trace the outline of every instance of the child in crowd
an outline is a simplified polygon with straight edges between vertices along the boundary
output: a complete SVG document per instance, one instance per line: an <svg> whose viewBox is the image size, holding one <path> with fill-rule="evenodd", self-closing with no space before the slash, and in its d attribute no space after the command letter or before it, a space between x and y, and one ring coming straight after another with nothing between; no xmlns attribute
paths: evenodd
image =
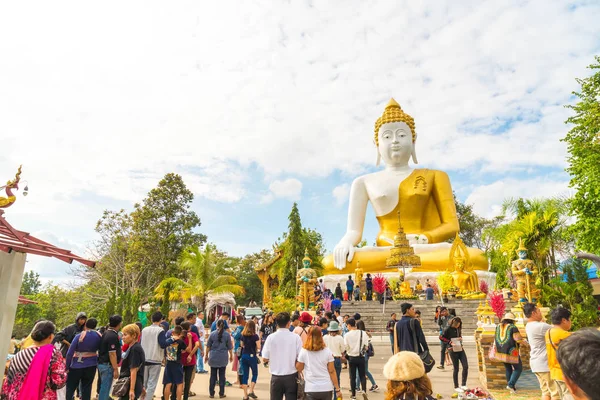
<svg viewBox="0 0 600 400"><path fill-rule="evenodd" d="M177 400L181 400L183 392L184 373L183 369L183 365L181 361L181 355L184 351L190 354L192 346L192 337L191 333L188 333L188 341L189 345L187 347L183 339L184 336L184 332L181 326L177 325L172 329L171 337L166 340L165 356L166 362L163 379L164 389L164 398L169 400L172 385L176 385L176 396Z"/></svg>

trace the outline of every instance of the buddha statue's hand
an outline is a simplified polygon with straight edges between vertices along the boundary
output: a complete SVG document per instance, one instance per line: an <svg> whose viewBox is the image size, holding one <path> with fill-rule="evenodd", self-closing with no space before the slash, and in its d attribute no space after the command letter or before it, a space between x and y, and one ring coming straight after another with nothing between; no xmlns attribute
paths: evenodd
<svg viewBox="0 0 600 400"><path fill-rule="evenodd" d="M407 234L406 236L409 241L410 246L411 245L418 244L428 244L428 239L426 235L420 234Z"/></svg>
<svg viewBox="0 0 600 400"><path fill-rule="evenodd" d="M351 262L354 256L355 248L353 244L349 242L343 240L338 243L334 249L333 253L334 257L334 265L337 269L341 270L346 267L346 262Z"/></svg>

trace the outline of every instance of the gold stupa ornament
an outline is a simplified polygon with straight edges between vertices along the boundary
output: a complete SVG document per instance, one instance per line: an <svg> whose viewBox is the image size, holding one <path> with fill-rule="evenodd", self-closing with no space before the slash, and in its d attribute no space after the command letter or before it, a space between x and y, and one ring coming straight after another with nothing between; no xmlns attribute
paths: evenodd
<svg viewBox="0 0 600 400"><path fill-rule="evenodd" d="M398 232L394 237L394 245L391 249L391 254L386 260L386 268L397 268L416 267L421 265L420 257L414 253L414 249L410 245L400 221L400 214L398 211Z"/></svg>
<svg viewBox="0 0 600 400"><path fill-rule="evenodd" d="M376 145L378 145L378 135L380 127L384 124L388 123L403 122L407 124L411 130L412 134L412 138L413 144L416 140L415 123L413 117L405 113L395 99L391 98L386 107L382 115L377 120L375 124L374 131L374 140Z"/></svg>

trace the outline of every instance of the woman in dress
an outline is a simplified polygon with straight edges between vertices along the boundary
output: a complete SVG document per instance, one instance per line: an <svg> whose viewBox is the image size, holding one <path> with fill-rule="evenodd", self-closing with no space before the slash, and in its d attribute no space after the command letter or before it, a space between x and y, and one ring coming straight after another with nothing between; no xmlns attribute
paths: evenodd
<svg viewBox="0 0 600 400"><path fill-rule="evenodd" d="M431 383L425 371L423 363L421 359L417 353L408 351L402 351L392 356L384 366L383 371L384 376L388 379L387 388L385 395L385 400L399 400L403 399L418 400L435 400L432 396L433 391Z"/></svg>
<svg viewBox="0 0 600 400"><path fill-rule="evenodd" d="M496 329L495 340L496 352L495 359L503 362L506 370L507 389L512 393L516 393L516 384L522 372L522 364L520 356L520 345L526 344L518 329L514 324L516 317L512 312L506 313L501 322Z"/></svg>
<svg viewBox="0 0 600 400"><path fill-rule="evenodd" d="M369 360L369 356L366 352L365 357L365 374L367 378L368 378L372 385L369 391L374 392L380 390L372 374L369 370L368 362ZM357 329L358 329L366 332L370 340L372 336L370 332L366 331L365 323L361 320L356 322ZM356 382L357 381L356 388L360 388L360 380L357 372ZM361 389L356 390L358 391Z"/></svg>
<svg viewBox="0 0 600 400"><path fill-rule="evenodd" d="M139 327L135 324L129 324L122 328L122 336L123 343L127 345L127 351L123 353L120 371L119 378L130 377L129 393L119 399L121 400L137 400L145 393L143 385L144 379L144 375L145 353L139 341L141 333Z"/></svg>
<svg viewBox="0 0 600 400"><path fill-rule="evenodd" d="M35 326L30 335L33 341L33 345L18 352L11 361L2 388L0 399L5 400L31 399L52 400L57 400L57 390L65 386L67 377L65 361L60 351L52 345L56 329L54 324L49 321L40 321Z"/></svg>
<svg viewBox="0 0 600 400"><path fill-rule="evenodd" d="M225 321L220 318L217 322L217 329L210 334L206 346L205 360L211 368L210 372L209 391L210 398L214 398L215 394L215 388L217 380L219 381L219 398L225 398L225 386L226 380L225 375L227 364L233 361L233 357L231 335L224 329Z"/></svg>
<svg viewBox="0 0 600 400"><path fill-rule="evenodd" d="M462 345L462 321L459 317L455 317L449 322L448 326L440 337L440 340L447 344L448 352L453 365L453 378L455 390L457 392L462 392L468 389L466 385L468 377L468 363L467 356ZM462 363L462 386L459 386L458 382L459 366Z"/></svg>
<svg viewBox="0 0 600 400"><path fill-rule="evenodd" d="M320 328L315 325L309 329L307 339L300 352L296 364L296 368L299 374L303 374L305 383L305 392L307 400L331 400L334 389L337 393L337 399L342 398L342 395L334 365L334 357L330 349L326 347Z"/></svg>
<svg viewBox="0 0 600 400"><path fill-rule="evenodd" d="M234 359L232 367L232 371L237 372L237 378L236 383L242 388L240 378L241 380L242 371L240 367L240 359L237 355L240 345L240 341L242 337L242 332L246 324L245 319L243 315L238 315L236 318L237 325L235 330L233 331L232 336L234 340Z"/></svg>
<svg viewBox="0 0 600 400"><path fill-rule="evenodd" d="M258 397L254 394L254 390L258 376L258 358L257 354L260 350L260 341L259 337L256 333L256 326L253 321L249 321L244 328L241 339L242 354L241 361L241 370L243 374L241 382L244 393L244 400L248 400L250 398L256 399ZM250 385L250 392L248 395L248 381L251 369L252 373L252 381Z"/></svg>

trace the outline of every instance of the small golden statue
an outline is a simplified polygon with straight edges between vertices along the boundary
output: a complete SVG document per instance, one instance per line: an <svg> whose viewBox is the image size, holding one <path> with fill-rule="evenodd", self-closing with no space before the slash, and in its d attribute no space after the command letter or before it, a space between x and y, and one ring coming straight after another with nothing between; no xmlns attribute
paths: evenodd
<svg viewBox="0 0 600 400"><path fill-rule="evenodd" d="M453 279L453 285L459 288L459 292L475 292L479 291L479 282L476 273L472 271L468 249L457 233L450 251L450 256L449 261L454 270L451 274Z"/></svg>
<svg viewBox="0 0 600 400"><path fill-rule="evenodd" d="M299 304L299 309L305 311L312 310L315 306L315 300L314 287L318 284L317 275L314 269L310 268L312 261L308 255L308 249L306 249L305 256L302 261L303 263L303 268L298 271L296 282L299 286L297 300Z"/></svg>
<svg viewBox="0 0 600 400"><path fill-rule="evenodd" d="M357 267L355 270L355 285L360 287L360 283L362 282L363 278L363 269L360 267L360 263L357 263Z"/></svg>
<svg viewBox="0 0 600 400"><path fill-rule="evenodd" d="M402 282L400 285L400 294L404 296L412 296L413 292L410 286L410 284L406 279L405 281L404 274L400 272L400 281Z"/></svg>
<svg viewBox="0 0 600 400"><path fill-rule="evenodd" d="M527 249L523 244L522 238L521 240L520 238L519 247L516 251L519 258L511 263L511 271L517 282L517 294L520 302L529 302L536 303L540 292L536 287L535 282L538 272L534 261L527 259Z"/></svg>

